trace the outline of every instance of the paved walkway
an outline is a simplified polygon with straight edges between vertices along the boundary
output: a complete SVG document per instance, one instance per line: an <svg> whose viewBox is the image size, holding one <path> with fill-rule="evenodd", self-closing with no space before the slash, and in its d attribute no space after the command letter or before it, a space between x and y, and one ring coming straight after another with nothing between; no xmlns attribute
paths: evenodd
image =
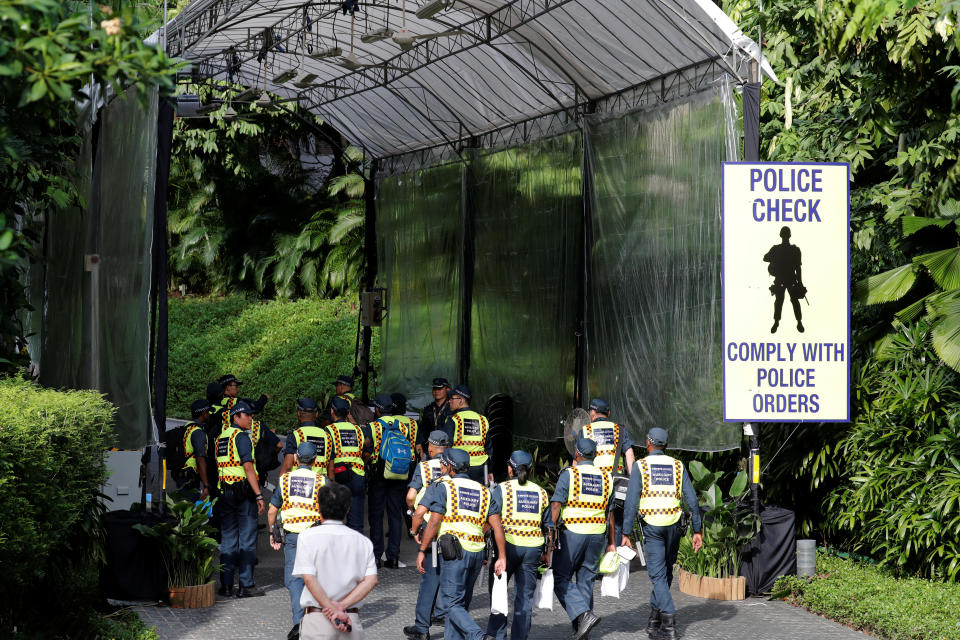
<svg viewBox="0 0 960 640"><path fill-rule="evenodd" d="M260 563L255 572L257 584L266 590L266 596L242 600L218 598L215 607L198 610L177 610L162 606L140 606L135 609L146 623L155 627L160 637L166 640L209 640L284 639L291 626L289 595L283 586L282 554L269 548L264 530L260 530ZM679 630L685 640L742 640L862 640L868 636L784 603L757 599L735 602L703 600L679 593L675 582L674 589ZM412 566L395 570L381 569L379 585L364 602L361 609L361 618L371 640L405 640L401 628L412 623L419 576L413 567L416 546L405 540L400 560ZM622 640L644 638L650 586L645 570L634 560L630 582L620 599L600 597L597 583L596 610L603 620L590 635L595 639ZM569 637L571 630L568 618L555 600L553 611L535 609L530 639L535 640L558 640ZM489 608L485 582L477 586L471 612L484 629ZM442 638L442 628L434 626L432 638Z"/></svg>

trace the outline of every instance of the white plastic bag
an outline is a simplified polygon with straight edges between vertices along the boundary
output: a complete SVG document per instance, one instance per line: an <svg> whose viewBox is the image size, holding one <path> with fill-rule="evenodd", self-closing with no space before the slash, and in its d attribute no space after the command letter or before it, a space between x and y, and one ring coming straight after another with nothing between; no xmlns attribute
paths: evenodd
<svg viewBox="0 0 960 640"><path fill-rule="evenodd" d="M618 568L617 574L619 591L622 592L626 589L629 579L630 573L629 562L622 562Z"/></svg>
<svg viewBox="0 0 960 640"><path fill-rule="evenodd" d="M607 574L603 574L603 577L601 581L601 597L610 597L619 598L620 591L618 581L618 572Z"/></svg>
<svg viewBox="0 0 960 640"><path fill-rule="evenodd" d="M491 597L491 615L495 615L500 614L506 616L508 613L508 603L507 580L506 571L495 577L492 588Z"/></svg>
<svg viewBox="0 0 960 640"><path fill-rule="evenodd" d="M552 568L548 568L543 574L537 584L534 596L534 600L537 608L553 610L554 580Z"/></svg>

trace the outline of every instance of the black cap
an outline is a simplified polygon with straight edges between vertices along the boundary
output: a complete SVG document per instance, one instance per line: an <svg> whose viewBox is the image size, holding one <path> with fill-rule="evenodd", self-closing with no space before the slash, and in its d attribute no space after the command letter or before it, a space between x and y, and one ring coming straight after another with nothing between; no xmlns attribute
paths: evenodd
<svg viewBox="0 0 960 640"><path fill-rule="evenodd" d="M344 375L340 375L333 383L334 385L338 384L342 384L348 386L352 388L354 385L354 379L352 376Z"/></svg>
<svg viewBox="0 0 960 640"><path fill-rule="evenodd" d="M238 401L233 407L230 411L230 417L243 413L253 415L254 411L247 402L243 401Z"/></svg>
<svg viewBox="0 0 960 640"><path fill-rule="evenodd" d="M194 401L191 405L191 411L192 417L196 417L203 413L212 409L210 402L205 399L199 399Z"/></svg>
<svg viewBox="0 0 960 640"><path fill-rule="evenodd" d="M340 413L344 412L349 411L350 407L350 402L343 398L339 397L335 397L330 401L330 406L335 412Z"/></svg>
<svg viewBox="0 0 960 640"><path fill-rule="evenodd" d="M455 395L460 396L468 400L471 399L471 394L470 390L468 386L464 384L459 384L455 386L450 394L451 396Z"/></svg>
<svg viewBox="0 0 960 640"><path fill-rule="evenodd" d="M390 395L395 412L400 413L405 413L407 408L407 398L401 393L392 393Z"/></svg>
<svg viewBox="0 0 960 640"><path fill-rule="evenodd" d="M225 386L231 383L235 383L242 386L243 382L236 378L236 376L232 374L227 374L218 379L218 381L221 385Z"/></svg>
<svg viewBox="0 0 960 640"><path fill-rule="evenodd" d="M309 398L301 398L296 401L296 404L298 411L309 412L313 412L319 410L315 401Z"/></svg>
<svg viewBox="0 0 960 640"><path fill-rule="evenodd" d="M373 402L374 407L385 413L391 410L393 406L393 401L390 395L385 393L381 393L376 395Z"/></svg>
<svg viewBox="0 0 960 640"><path fill-rule="evenodd" d="M443 377L435 377L432 382L432 388L437 389L446 388L450 388L451 385L447 379Z"/></svg>
<svg viewBox="0 0 960 640"><path fill-rule="evenodd" d="M595 398L591 400L589 405L589 409L606 415L610 415L610 409L609 405L605 399L599 398Z"/></svg>

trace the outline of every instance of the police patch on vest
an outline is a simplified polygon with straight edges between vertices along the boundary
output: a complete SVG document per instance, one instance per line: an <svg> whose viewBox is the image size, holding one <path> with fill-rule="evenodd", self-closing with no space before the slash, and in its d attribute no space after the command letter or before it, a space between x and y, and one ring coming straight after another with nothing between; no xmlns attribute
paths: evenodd
<svg viewBox="0 0 960 640"><path fill-rule="evenodd" d="M460 488L458 491L458 509L475 512L479 512L480 506L481 494L479 490L467 488Z"/></svg>
<svg viewBox="0 0 960 640"><path fill-rule="evenodd" d="M325 456L325 449L326 439L322 437L318 436L306 436L306 441L316 444L316 456Z"/></svg>
<svg viewBox="0 0 960 640"><path fill-rule="evenodd" d="M650 464L651 482L652 485L668 485L672 486L674 483L674 466L672 465Z"/></svg>
<svg viewBox="0 0 960 640"><path fill-rule="evenodd" d="M474 436L478 437L482 435L480 420L469 418L467 419L463 419L463 436Z"/></svg>
<svg viewBox="0 0 960 640"><path fill-rule="evenodd" d="M289 478L289 490L290 496L312 500L316 481L315 478L299 477L294 476Z"/></svg>
<svg viewBox="0 0 960 640"><path fill-rule="evenodd" d="M595 428L592 430L593 434L592 439L599 445L609 445L611 446L616 444L615 435L615 430L611 427L607 427L603 428Z"/></svg>
<svg viewBox="0 0 960 640"><path fill-rule="evenodd" d="M428 467L429 476L428 479L428 483L438 478L442 475L442 471L439 466L434 468L432 467Z"/></svg>
<svg viewBox="0 0 960 640"><path fill-rule="evenodd" d="M586 495L603 496L603 481L602 476L590 474L581 474L580 478L581 482L581 494Z"/></svg>
<svg viewBox="0 0 960 640"><path fill-rule="evenodd" d="M359 444L356 431L351 429L352 430L345 430L340 432L340 436L341 446L344 448L358 448Z"/></svg>
<svg viewBox="0 0 960 640"><path fill-rule="evenodd" d="M516 510L520 513L540 513L538 492L518 490L516 493L517 499Z"/></svg>
<svg viewBox="0 0 960 640"><path fill-rule="evenodd" d="M224 438L219 438L217 441L217 457L224 457L228 456L229 448L229 436Z"/></svg>

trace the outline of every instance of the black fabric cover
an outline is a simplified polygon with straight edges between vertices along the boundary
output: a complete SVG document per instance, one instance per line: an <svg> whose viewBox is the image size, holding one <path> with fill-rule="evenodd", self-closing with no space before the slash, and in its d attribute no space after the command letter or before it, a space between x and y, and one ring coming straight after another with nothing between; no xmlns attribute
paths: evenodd
<svg viewBox="0 0 960 640"><path fill-rule="evenodd" d="M743 88L743 121L744 143L743 157L745 162L759 162L759 133L760 111L760 83L746 83Z"/></svg>
<svg viewBox="0 0 960 640"><path fill-rule="evenodd" d="M773 505L764 505L761 510L761 531L753 545L744 552L741 562L740 572L746 579L747 595L758 595L771 591L777 578L783 575L792 575L796 573L795 536L795 515L793 511Z"/></svg>
<svg viewBox="0 0 960 640"><path fill-rule="evenodd" d="M168 245L167 224L167 197L174 116L173 103L168 99L161 99L158 114L157 159L154 207L153 262L151 287L153 296L152 302L151 345L154 349L150 351L152 368L150 377L154 403L154 419L159 441L163 442L166 425L166 403L168 380L168 309L167 286ZM162 455L157 461L162 466Z"/></svg>
<svg viewBox="0 0 960 640"><path fill-rule="evenodd" d="M103 522L106 533L106 562L101 571L101 586L105 597L120 600L161 600L167 597L167 577L158 542L133 529L133 525L142 523L152 527L162 519L158 514L118 510L104 514Z"/></svg>

